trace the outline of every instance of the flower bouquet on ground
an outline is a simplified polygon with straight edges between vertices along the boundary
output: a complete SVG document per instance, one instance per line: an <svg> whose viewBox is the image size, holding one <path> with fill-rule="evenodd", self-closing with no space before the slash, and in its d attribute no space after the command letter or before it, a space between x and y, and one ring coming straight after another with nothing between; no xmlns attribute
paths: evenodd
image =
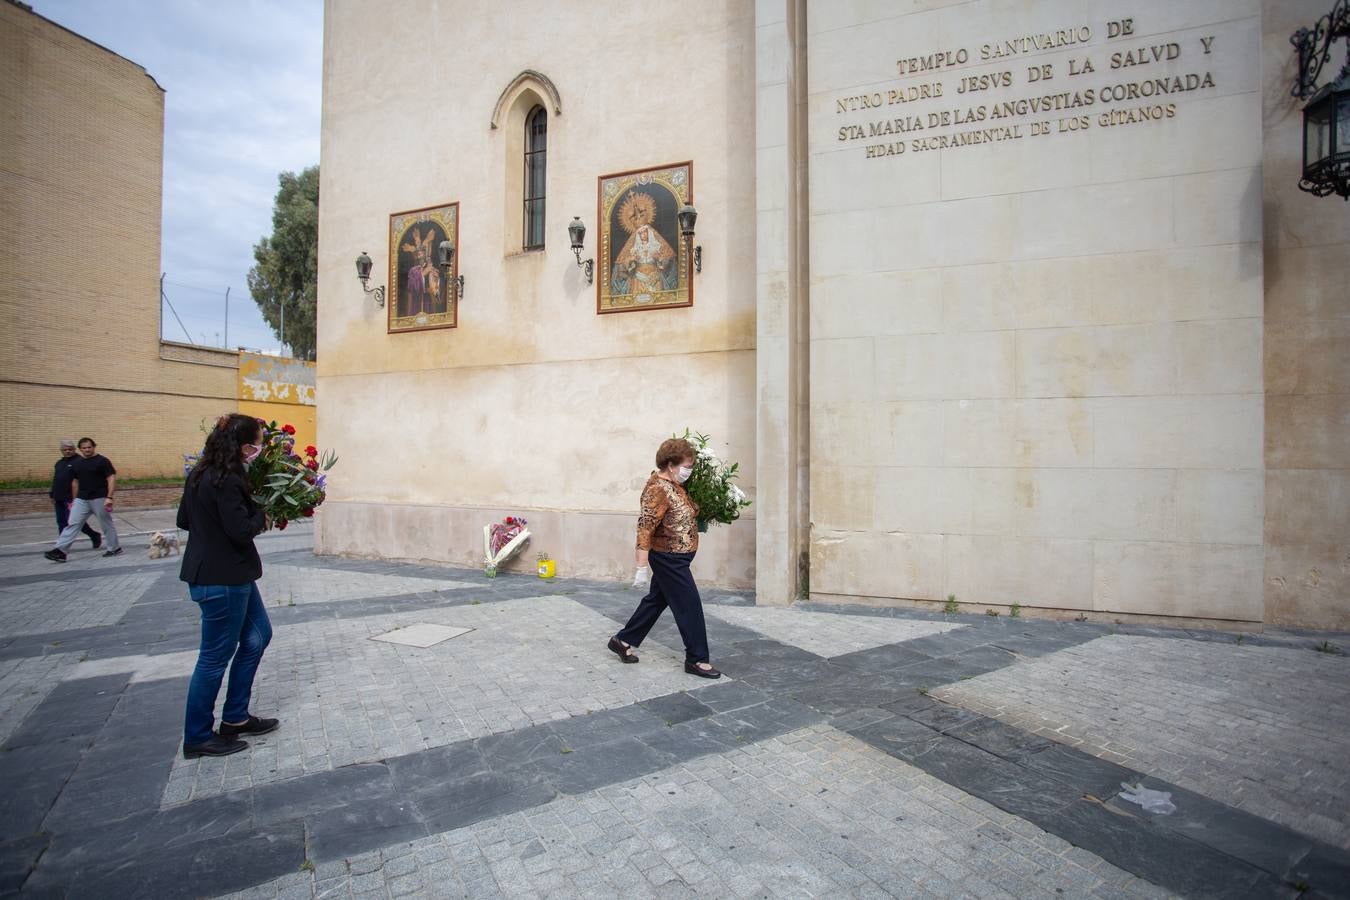
<svg viewBox="0 0 1350 900"><path fill-rule="evenodd" d="M699 532L706 532L710 524L729 524L739 518L740 510L751 505L750 501L739 487L732 483L738 474L739 463L724 464L709 447L709 439L707 435L692 433L687 429L681 437L692 444L696 452L693 472L683 486L690 497L699 507L698 526Z"/></svg>
<svg viewBox="0 0 1350 900"><path fill-rule="evenodd" d="M527 528L527 520L518 516L508 516L501 522L484 526L485 575L490 578L496 576L498 567L511 559L529 540L531 536Z"/></svg>
<svg viewBox="0 0 1350 900"><path fill-rule="evenodd" d="M275 421L269 422L259 419L262 426L261 452L248 467L247 473L253 498L270 518L277 529L284 530L290 520L310 517L326 497L326 473L338 461L331 450L320 456L318 449L312 445L305 447L303 456L295 452L294 427L289 424L278 426Z"/></svg>

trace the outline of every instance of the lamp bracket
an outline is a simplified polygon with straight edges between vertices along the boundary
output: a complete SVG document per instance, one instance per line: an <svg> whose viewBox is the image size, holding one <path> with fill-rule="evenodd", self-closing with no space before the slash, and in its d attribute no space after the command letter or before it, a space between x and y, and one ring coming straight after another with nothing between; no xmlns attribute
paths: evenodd
<svg viewBox="0 0 1350 900"><path fill-rule="evenodd" d="M594 258L583 260L581 258L581 246L575 246L573 248L576 258L578 266L583 269L584 274L587 284L593 284Z"/></svg>
<svg viewBox="0 0 1350 900"><path fill-rule="evenodd" d="M372 288L368 287L365 279L362 279L363 290L367 296L373 295L374 300L379 308L384 308L386 300L386 287L382 285Z"/></svg>
<svg viewBox="0 0 1350 900"><path fill-rule="evenodd" d="M1332 9L1318 20L1312 28L1301 28L1290 37L1290 41L1297 50L1299 66L1298 76L1292 91L1293 96L1301 100L1306 99L1316 91L1319 78L1324 65L1330 60L1332 46L1338 38L1350 38L1350 0L1335 0ZM1350 47L1347 47L1347 60L1340 73L1341 77L1350 75Z"/></svg>

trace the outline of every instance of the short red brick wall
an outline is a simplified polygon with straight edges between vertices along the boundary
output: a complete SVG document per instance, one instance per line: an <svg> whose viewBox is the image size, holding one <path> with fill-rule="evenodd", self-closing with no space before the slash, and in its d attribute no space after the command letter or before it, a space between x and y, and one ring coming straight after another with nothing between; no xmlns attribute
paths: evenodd
<svg viewBox="0 0 1350 900"><path fill-rule="evenodd" d="M118 487L115 497L118 508L157 508L177 505L183 488L178 485L152 486L133 486ZM46 488L0 491L0 518L51 512L52 506Z"/></svg>

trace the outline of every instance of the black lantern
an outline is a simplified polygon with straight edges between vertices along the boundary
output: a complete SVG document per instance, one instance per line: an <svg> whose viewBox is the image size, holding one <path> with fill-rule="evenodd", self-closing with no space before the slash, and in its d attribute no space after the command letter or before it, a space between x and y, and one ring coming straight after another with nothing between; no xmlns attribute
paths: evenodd
<svg viewBox="0 0 1350 900"><path fill-rule="evenodd" d="M695 231L695 225L698 214L696 208L689 204L684 204L677 213L681 235L686 238L693 238Z"/></svg>
<svg viewBox="0 0 1350 900"><path fill-rule="evenodd" d="M695 233L695 225L698 214L696 208L690 204L685 204L678 210L677 217L682 237L690 243ZM701 273L702 260L701 245L693 247L693 259L695 271Z"/></svg>
<svg viewBox="0 0 1350 900"><path fill-rule="evenodd" d="M372 260L364 250L355 260L358 277L367 296L372 295L378 307L384 307L386 287L382 285L375 288L367 286L372 267Z"/></svg>
<svg viewBox="0 0 1350 900"><path fill-rule="evenodd" d="M455 254L455 246L449 239L439 242L437 249L437 264L444 271L449 283L454 298L462 297L464 290L464 278L462 274L452 278L450 276Z"/></svg>
<svg viewBox="0 0 1350 900"><path fill-rule="evenodd" d="M568 226L571 248L574 252L579 267L583 269L584 274L587 284L593 283L594 259L581 260L581 253L584 246L584 240L586 232L586 227L579 217L574 217L572 221Z"/></svg>
<svg viewBox="0 0 1350 900"><path fill-rule="evenodd" d="M1350 202L1350 74L1343 74L1337 81L1322 88L1310 99L1304 109L1303 173L1299 188L1320 197L1335 193Z"/></svg>
<svg viewBox="0 0 1350 900"><path fill-rule="evenodd" d="M1335 193L1350 202L1350 47L1347 48L1346 61L1335 81L1316 89L1322 69L1331 59L1333 46L1337 40L1344 39L1350 44L1350 0L1335 0L1331 10L1319 19L1312 28L1300 28L1289 38L1298 53L1298 72L1292 94L1299 99L1308 99L1303 111L1304 124L1303 169L1299 188L1320 197Z"/></svg>

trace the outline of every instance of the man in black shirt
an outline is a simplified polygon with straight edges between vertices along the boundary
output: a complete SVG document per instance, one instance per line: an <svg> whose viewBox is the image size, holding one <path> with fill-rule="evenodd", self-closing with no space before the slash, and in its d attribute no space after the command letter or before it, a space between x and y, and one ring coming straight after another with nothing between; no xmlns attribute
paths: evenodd
<svg viewBox="0 0 1350 900"><path fill-rule="evenodd" d="M112 519L113 498L116 482L116 471L109 459L96 453L96 444L92 438L84 437L78 442L79 456L73 463L72 504L69 523L59 536L56 547L43 555L50 560L63 563L66 559L66 552L74 542L90 515L98 516L109 549L102 555L109 557L121 555L123 551Z"/></svg>
<svg viewBox="0 0 1350 900"><path fill-rule="evenodd" d="M52 483L49 495L52 499L58 528L58 537L69 523L69 513L73 498L72 483L74 479L73 466L77 458L75 441L67 439L60 441L61 458L56 461ZM82 527L82 532L90 538L94 549L98 549L102 541L101 535L90 527L87 522Z"/></svg>

